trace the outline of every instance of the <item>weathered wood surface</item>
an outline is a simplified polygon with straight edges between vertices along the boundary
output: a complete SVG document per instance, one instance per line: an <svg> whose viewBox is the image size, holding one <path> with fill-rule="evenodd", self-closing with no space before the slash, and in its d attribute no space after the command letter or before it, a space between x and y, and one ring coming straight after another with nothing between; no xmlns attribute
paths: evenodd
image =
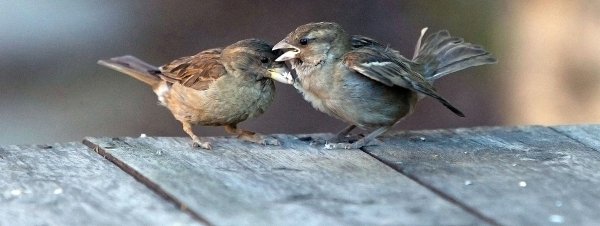
<svg viewBox="0 0 600 226"><path fill-rule="evenodd" d="M258 225L550 225L598 225L600 204L600 125L578 125L574 126L499 128L481 128L399 132L382 138L385 143L360 150L323 150L322 145L313 146L290 135L279 136L285 143L279 147L255 145L230 138L212 138L214 150L193 149L188 138L86 138L85 145L72 143L32 146L0 146L0 225Z"/></svg>
<svg viewBox="0 0 600 226"><path fill-rule="evenodd" d="M485 221L428 190L360 150L324 150L320 147L311 146L290 136L278 136L284 141L283 146L276 147L251 144L232 139L213 138L213 151L191 148L189 138L129 138L109 139L87 138L85 143L93 147L97 146L103 155L142 180L148 182L149 186L173 202L185 206L209 223L217 225L474 225L486 225Z"/></svg>
<svg viewBox="0 0 600 226"><path fill-rule="evenodd" d="M600 155L598 145L600 125L582 127L559 127L555 129L544 127L496 128L483 128L406 132L400 132L382 139L386 145L366 147L365 151L429 188L485 218L502 225L598 225L600 221Z"/></svg>
<svg viewBox="0 0 600 226"><path fill-rule="evenodd" d="M600 125L566 125L564 126L556 126L552 128L561 133L573 139L578 141L595 150L600 152Z"/></svg>
<svg viewBox="0 0 600 226"><path fill-rule="evenodd" d="M84 145L77 143L60 144L33 146L0 146L0 215L0 225L12 226L19 225L192 225L199 224L186 214L178 210L174 205L170 204L109 162Z"/></svg>

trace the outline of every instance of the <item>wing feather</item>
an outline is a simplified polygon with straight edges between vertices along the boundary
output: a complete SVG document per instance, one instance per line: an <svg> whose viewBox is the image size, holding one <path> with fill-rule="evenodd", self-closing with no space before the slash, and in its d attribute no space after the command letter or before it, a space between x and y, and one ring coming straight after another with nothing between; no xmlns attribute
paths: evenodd
<svg viewBox="0 0 600 226"><path fill-rule="evenodd" d="M207 90L211 84L222 76L226 74L226 69L219 61L220 56L222 49L209 49L201 52L193 56L183 57L175 60L159 68L163 79L172 83L178 83L184 86L199 90Z"/></svg>
<svg viewBox="0 0 600 226"><path fill-rule="evenodd" d="M366 46L352 50L344 55L343 64L350 69L376 81L388 86L397 86L409 89L413 91L427 95L436 99L453 112L458 115L464 117L463 113L438 94L434 87L420 74L412 70L407 59L399 55L397 51L392 50L388 48L382 48L379 46Z"/></svg>

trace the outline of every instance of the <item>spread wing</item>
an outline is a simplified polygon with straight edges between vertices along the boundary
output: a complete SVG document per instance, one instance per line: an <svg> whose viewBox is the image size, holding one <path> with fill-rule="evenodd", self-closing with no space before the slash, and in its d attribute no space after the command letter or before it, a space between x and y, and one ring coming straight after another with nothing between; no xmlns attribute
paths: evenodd
<svg viewBox="0 0 600 226"><path fill-rule="evenodd" d="M172 83L178 83L184 86L199 90L206 90L214 81L218 79L226 73L226 70L222 64L218 62L222 49L210 49L201 52L193 56L183 57L173 61L159 68L163 79Z"/></svg>
<svg viewBox="0 0 600 226"><path fill-rule="evenodd" d="M463 113L439 95L431 84L421 75L410 68L409 60L399 55L397 51L387 48L383 48L380 46L366 46L361 48L357 48L349 52L344 55L343 64L351 70L361 74L388 86L398 86L406 88L416 92L421 93L436 99L453 112L459 116L464 117Z"/></svg>

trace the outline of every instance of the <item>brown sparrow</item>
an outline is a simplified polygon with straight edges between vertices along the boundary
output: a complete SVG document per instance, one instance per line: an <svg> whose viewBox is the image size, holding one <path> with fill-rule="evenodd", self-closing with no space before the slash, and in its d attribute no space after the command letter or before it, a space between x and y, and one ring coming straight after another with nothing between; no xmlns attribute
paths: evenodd
<svg viewBox="0 0 600 226"><path fill-rule="evenodd" d="M158 97L159 103L168 108L176 119L182 123L184 131L192 138L194 146L211 150L211 144L206 140L195 135L192 129L192 125L198 124L206 126L224 126L226 131L231 134L237 135L240 139L261 144L278 145L279 141L274 138L237 128L237 124L247 119L255 117L263 113L273 101L275 93L274 80L289 84L293 83L291 75L283 63L275 62L276 56L272 50L272 46L261 40L255 39L247 39L235 43L224 48L209 49L192 56L179 58L161 67L155 67L132 56L124 56L99 61L98 63L131 76L151 86Z"/></svg>
<svg viewBox="0 0 600 226"><path fill-rule="evenodd" d="M337 23L321 22L299 26L279 43L275 45L273 50L286 50L276 61L289 61L298 76L294 85L312 105L316 109L342 120L350 125L339 133L325 148L360 148L387 131L403 118L412 113L418 100L426 96L436 99L457 115L464 117L463 113L438 94L432 84L435 80L448 74L474 66L497 62L489 53L479 46L464 42L461 38L452 37L447 31L440 31L429 36L420 44L426 29L422 30L413 58L409 59L403 56L397 51L364 36L350 36ZM337 143L357 126L363 129L376 128L369 135L353 143Z"/></svg>

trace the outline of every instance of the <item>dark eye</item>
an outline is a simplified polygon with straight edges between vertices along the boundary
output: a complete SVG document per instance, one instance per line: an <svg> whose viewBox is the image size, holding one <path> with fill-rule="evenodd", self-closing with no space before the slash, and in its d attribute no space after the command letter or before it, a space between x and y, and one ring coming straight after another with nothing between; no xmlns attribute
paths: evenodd
<svg viewBox="0 0 600 226"><path fill-rule="evenodd" d="M263 63L268 63L269 61L270 60L266 57L262 57L260 61Z"/></svg>
<svg viewBox="0 0 600 226"><path fill-rule="evenodd" d="M299 42L301 45L305 45L308 44L308 39L306 38L301 38L299 41Z"/></svg>

